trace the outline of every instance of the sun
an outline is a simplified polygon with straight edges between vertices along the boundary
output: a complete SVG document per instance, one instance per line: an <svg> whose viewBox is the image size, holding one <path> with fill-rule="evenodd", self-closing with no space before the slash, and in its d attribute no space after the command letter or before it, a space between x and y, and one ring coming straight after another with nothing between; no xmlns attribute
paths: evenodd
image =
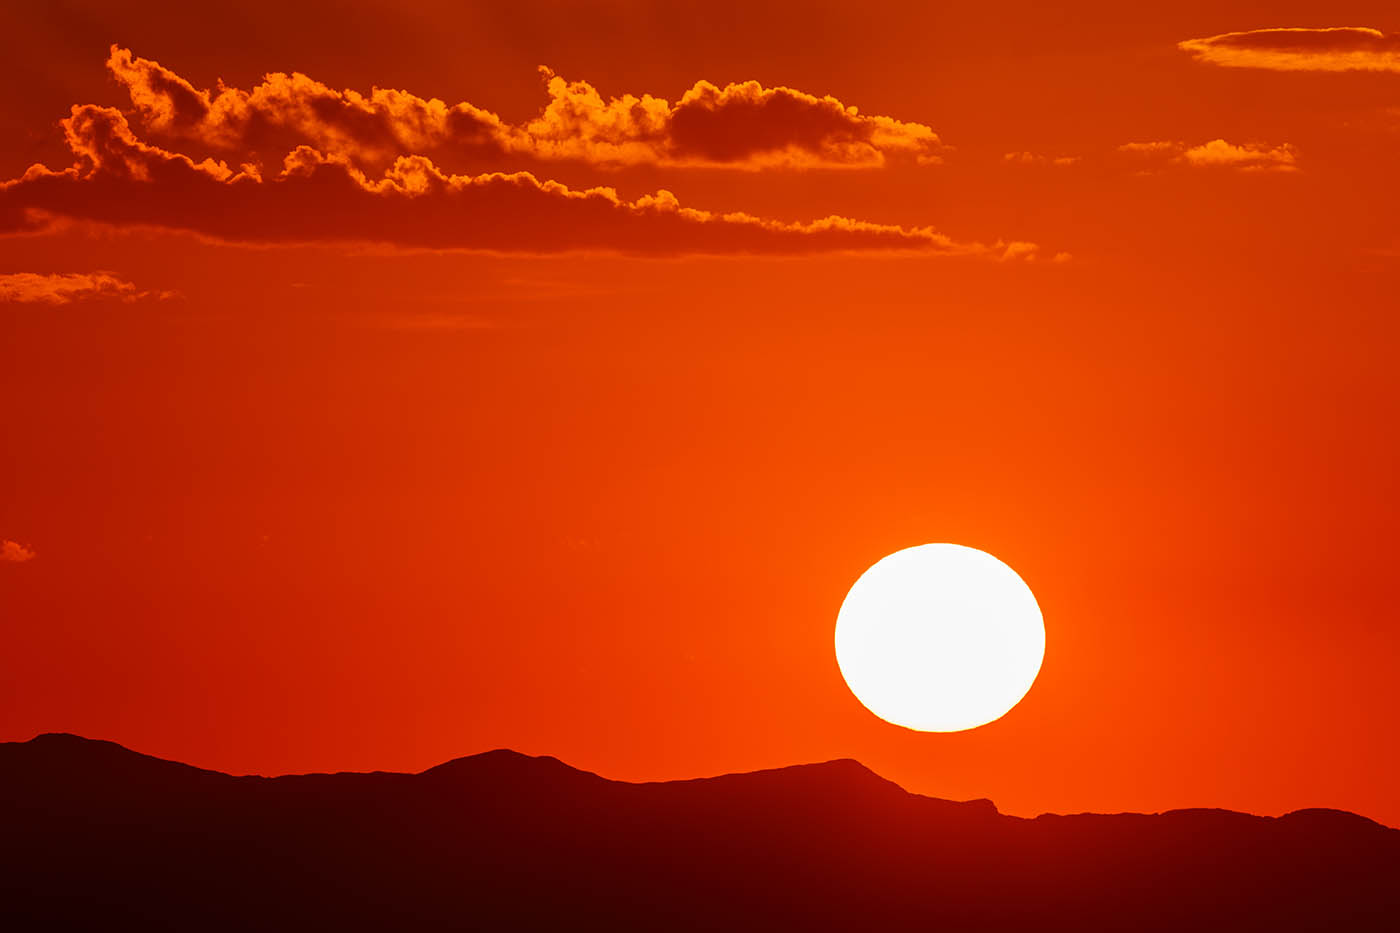
<svg viewBox="0 0 1400 933"><path fill-rule="evenodd" d="M1046 635L1042 615L1031 590L1009 566L986 552L956 544L936 543L903 549L881 559L860 576L847 594L838 615L835 634L836 657L843 677L855 695L876 717L918 731L949 732L970 729L999 719L1025 697L1041 668Z"/></svg>

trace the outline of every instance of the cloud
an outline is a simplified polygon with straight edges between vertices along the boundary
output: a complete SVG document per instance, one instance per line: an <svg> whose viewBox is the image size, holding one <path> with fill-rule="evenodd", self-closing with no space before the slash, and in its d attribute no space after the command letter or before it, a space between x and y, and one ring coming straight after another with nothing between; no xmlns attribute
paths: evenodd
<svg viewBox="0 0 1400 933"><path fill-rule="evenodd" d="M61 305L87 299L117 299L128 302L148 297L171 298L172 292L153 292L140 290L132 283L107 272L46 274L22 272L18 273L0 273L0 302L37 303L53 305Z"/></svg>
<svg viewBox="0 0 1400 933"><path fill-rule="evenodd" d="M1298 170L1296 149L1288 144L1271 145L1248 143L1240 145L1230 143L1221 138L1195 146L1173 141L1157 141L1128 143L1119 147L1119 151L1150 162L1163 162L1197 168L1223 168L1247 171L1291 172Z"/></svg>
<svg viewBox="0 0 1400 933"><path fill-rule="evenodd" d="M379 243L397 247L545 253L572 250L600 250L639 254L796 254L829 251L895 250L1025 259L1036 253L1033 243L963 244L927 227L907 228L833 216L807 223L768 220L743 213L714 213L685 207L667 190L627 201L610 188L575 189L525 173L446 174L425 156L399 156L380 177L371 177L343 155L300 146L285 157L281 171L268 177L251 164L235 170L222 161L194 159L138 140L119 110L83 104L61 123L77 163L58 172L35 164L20 178L0 184L0 233L35 232L65 220L188 231L218 240L249 243Z"/></svg>
<svg viewBox="0 0 1400 933"><path fill-rule="evenodd" d="M37 555L34 551L17 542L10 540L0 540L0 562L9 562L22 563L33 559Z"/></svg>
<svg viewBox="0 0 1400 933"><path fill-rule="evenodd" d="M544 69L550 101L540 117L523 127L534 154L549 158L572 158L595 162L630 164L650 162L674 165L764 167L876 167L892 156L926 162L937 161L941 142L931 127L863 114L830 96L819 97L786 87L765 88L755 81L719 86L700 80L673 105L650 95L605 99L587 82L568 82Z"/></svg>
<svg viewBox="0 0 1400 933"><path fill-rule="evenodd" d="M1129 142L1118 147L1120 152L1142 155L1173 154L1178 153L1185 148L1183 143L1169 141Z"/></svg>
<svg viewBox="0 0 1400 933"><path fill-rule="evenodd" d="M381 169L401 155L500 157L516 155L544 161L571 160L606 166L649 165L745 168L876 168L891 158L936 163L942 142L930 127L882 116L868 116L830 96L817 96L786 87L766 88L754 81L719 86L700 80L675 102L649 95L606 98L586 81L568 81L541 67L549 100L535 118L521 125L507 124L498 115L465 102L451 105L398 90L374 88L368 94L331 88L301 73L270 73L251 91L224 86L204 91L158 63L113 45L107 67L128 92L145 130L162 136L196 141L214 150L244 155L272 150L280 154L300 143L348 159L357 166Z"/></svg>
<svg viewBox="0 0 1400 933"><path fill-rule="evenodd" d="M1274 28L1235 32L1179 42L1178 48L1192 55L1198 61L1227 67L1252 68L1286 71L1359 71L1400 72L1400 34L1387 34L1373 28L1359 27L1332 27L1328 28Z"/></svg>
<svg viewBox="0 0 1400 933"><path fill-rule="evenodd" d="M1044 165L1060 167L1064 167L1078 163L1083 159L1079 156L1048 156L1027 151L1007 152L1003 157L1003 163L1011 165Z"/></svg>
<svg viewBox="0 0 1400 933"><path fill-rule="evenodd" d="M1204 144L1189 148L1180 154L1180 159L1188 165L1203 167L1219 166L1247 170L1282 171L1297 171L1296 152L1288 143L1272 147L1260 145L1233 145L1222 139L1215 139Z"/></svg>
<svg viewBox="0 0 1400 933"><path fill-rule="evenodd" d="M445 148L476 154L499 155L512 149L514 132L494 114L465 103L449 106L437 99L426 100L404 92L376 88L367 96L351 91L337 91L302 74L271 73L250 92L221 85L214 91L197 89L184 78L156 62L136 57L128 50L113 46L106 66L127 91L146 130L162 135L196 141L214 149L242 154L272 148L280 154L298 144L308 144L326 151L355 155L360 161L381 162L403 155Z"/></svg>

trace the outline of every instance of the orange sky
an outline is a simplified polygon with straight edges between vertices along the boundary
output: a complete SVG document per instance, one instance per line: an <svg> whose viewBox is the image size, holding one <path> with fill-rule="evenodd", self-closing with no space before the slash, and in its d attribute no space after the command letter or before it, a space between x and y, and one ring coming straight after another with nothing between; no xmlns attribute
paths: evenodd
<svg viewBox="0 0 1400 933"><path fill-rule="evenodd" d="M420 767L504 745L626 780L686 777L848 756L923 794L993 798L1005 813L1224 806L1263 813L1332 805L1399 825L1400 634L1393 592L1400 449L1394 361L1400 264L1400 17L1390 3L1234 3L1010 5L775 3L242 3L213 18L190 4L62 1L12 10L20 41L0 73L0 395L6 398L0 478L0 740L65 729L235 773ZM836 610L855 576L888 551L929 541L957 541L1001 556L1033 587L1047 621L1046 663L1029 696L1001 721L963 734L918 734L876 720L844 687L831 646Z"/></svg>

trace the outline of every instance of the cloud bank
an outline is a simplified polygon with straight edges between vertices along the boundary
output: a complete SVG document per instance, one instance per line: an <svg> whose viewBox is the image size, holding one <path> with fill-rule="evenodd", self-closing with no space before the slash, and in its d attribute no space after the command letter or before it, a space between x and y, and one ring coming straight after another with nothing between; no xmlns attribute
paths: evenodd
<svg viewBox="0 0 1400 933"><path fill-rule="evenodd" d="M1177 47L1202 62L1228 67L1265 69L1284 71L1351 71L1400 72L1400 34L1388 34L1368 27L1331 27L1327 28L1273 28L1227 33L1210 37L1181 41Z"/></svg>
<svg viewBox="0 0 1400 933"><path fill-rule="evenodd" d="M667 190L627 201L610 188L574 189L524 172L453 176L422 155L398 156L379 178L369 175L345 155L301 145L286 156L279 172L268 175L249 163L235 170L222 161L194 158L141 141L118 109L82 104L61 124L76 163L60 171L34 165L20 178L0 184L0 233L34 232L68 220L186 231L224 241L248 243L375 243L407 248L484 250L545 253L572 250L602 250L644 255L711 254L797 254L827 251L895 250L1026 259L1035 257L1036 247L1029 243L964 244L926 227L907 228L833 216L807 223L772 221L743 213L716 213L685 207Z"/></svg>
<svg viewBox="0 0 1400 933"><path fill-rule="evenodd" d="M772 168L874 168L891 159L936 162L942 144L930 126L863 114L831 96L817 96L786 87L766 88L754 81L719 86L700 80L674 103L648 94L606 98L586 81L569 81L542 67L548 100L536 118L521 125L508 124L495 114L466 102L450 104L400 90L373 88L368 94L332 88L300 73L269 73L259 85L247 90L220 85L214 90L199 89L177 73L114 45L106 66L128 93L146 132L194 141L211 149L242 153L276 148L279 154L300 143L347 159L357 165L380 167L401 155L524 156L542 161L571 160L606 166L647 164L757 170Z"/></svg>

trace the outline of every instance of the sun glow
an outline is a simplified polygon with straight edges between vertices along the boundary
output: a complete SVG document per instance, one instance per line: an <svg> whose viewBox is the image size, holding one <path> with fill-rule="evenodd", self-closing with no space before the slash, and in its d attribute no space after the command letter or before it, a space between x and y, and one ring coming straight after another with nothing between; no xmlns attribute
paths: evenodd
<svg viewBox="0 0 1400 933"><path fill-rule="evenodd" d="M883 720L918 731L952 732L973 728L999 719L1025 696L1038 674L1044 655L1045 633L1041 612L1030 589L1010 567L988 553L960 545L941 543L908 548L886 556L863 573L848 592L838 615L835 636L836 659L849 688L864 705Z"/></svg>

